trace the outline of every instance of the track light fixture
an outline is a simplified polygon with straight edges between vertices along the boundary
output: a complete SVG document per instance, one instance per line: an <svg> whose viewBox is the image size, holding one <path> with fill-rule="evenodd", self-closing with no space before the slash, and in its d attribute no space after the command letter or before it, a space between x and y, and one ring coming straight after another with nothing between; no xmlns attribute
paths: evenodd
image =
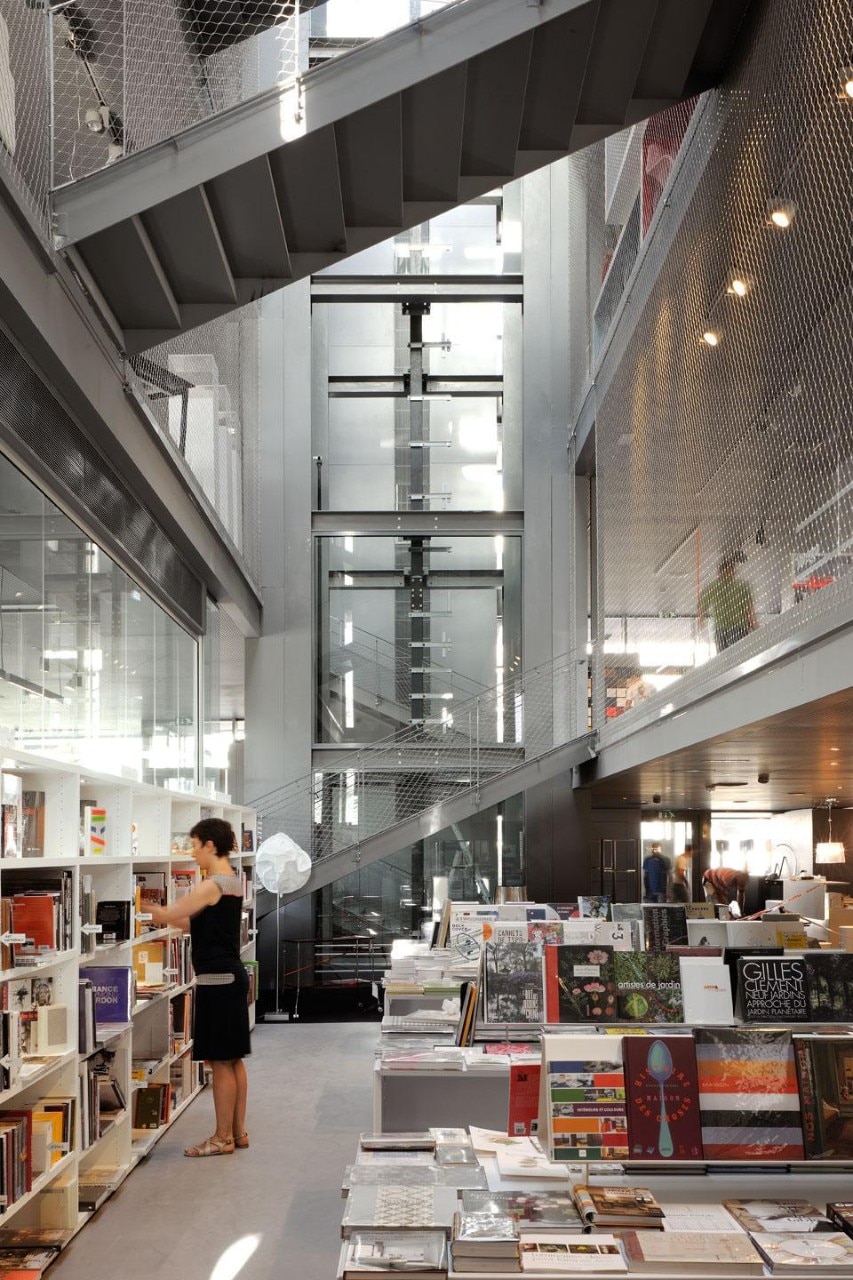
<svg viewBox="0 0 853 1280"><path fill-rule="evenodd" d="M840 100L849 102L853 100L853 65L847 65L840 70L839 79L838 96Z"/></svg>
<svg viewBox="0 0 853 1280"><path fill-rule="evenodd" d="M778 230L788 230L792 225L796 216L796 206L793 201L775 197L771 197L767 204L767 222Z"/></svg>
<svg viewBox="0 0 853 1280"><path fill-rule="evenodd" d="M702 343L712 348L719 346L722 340L722 332L718 326L712 326L710 323L706 325L702 335Z"/></svg>
<svg viewBox="0 0 853 1280"><path fill-rule="evenodd" d="M727 294L739 298L744 298L751 291L752 283L749 277L742 271L735 270L730 273L727 283L726 290Z"/></svg>

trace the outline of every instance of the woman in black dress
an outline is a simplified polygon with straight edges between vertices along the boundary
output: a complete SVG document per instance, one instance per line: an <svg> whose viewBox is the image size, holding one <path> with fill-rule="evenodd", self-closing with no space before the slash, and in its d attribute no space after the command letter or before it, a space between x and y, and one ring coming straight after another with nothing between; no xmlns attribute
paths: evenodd
<svg viewBox="0 0 853 1280"><path fill-rule="evenodd" d="M245 1128L247 1077L243 1058L250 1053L248 978L240 957L240 929L243 897L241 879L235 875L228 858L235 845L231 824L219 819L204 819L190 830L193 857L205 876L198 888L167 907L152 905L150 911L156 926L189 924L192 941L192 959L197 981L193 1025L193 1058L211 1062L217 1132L199 1145L185 1149L185 1156L200 1157L228 1154L250 1145Z"/></svg>

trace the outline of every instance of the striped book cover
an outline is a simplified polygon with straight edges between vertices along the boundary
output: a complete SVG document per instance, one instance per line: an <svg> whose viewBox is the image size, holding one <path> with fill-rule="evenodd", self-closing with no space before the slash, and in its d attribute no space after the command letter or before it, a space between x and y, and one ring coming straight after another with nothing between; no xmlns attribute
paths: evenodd
<svg viewBox="0 0 853 1280"><path fill-rule="evenodd" d="M622 1037L576 1036L543 1036L543 1053L547 1095L546 1133L552 1159L556 1161L626 1159L628 1152L625 1076L622 1061Z"/></svg>
<svg viewBox="0 0 853 1280"><path fill-rule="evenodd" d="M696 1029L695 1036L703 1147L706 1160L802 1160L804 1156L797 1077L791 1034L789 1030L737 1027Z"/></svg>

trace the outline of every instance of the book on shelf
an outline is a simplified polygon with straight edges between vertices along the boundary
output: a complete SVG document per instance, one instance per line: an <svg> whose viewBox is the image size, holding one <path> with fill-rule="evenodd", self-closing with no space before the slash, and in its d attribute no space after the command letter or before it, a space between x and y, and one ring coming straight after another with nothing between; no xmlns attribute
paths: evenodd
<svg viewBox="0 0 853 1280"><path fill-rule="evenodd" d="M534 1236L525 1236L521 1242L522 1271L562 1274L573 1276L587 1274L625 1273L628 1267L616 1236L600 1235L596 1236L549 1233L538 1233Z"/></svg>
<svg viewBox="0 0 853 1280"><path fill-rule="evenodd" d="M763 1263L747 1235L743 1231L715 1232L688 1231L667 1233L640 1232L629 1230L620 1234L630 1273L686 1276L692 1273L707 1272L722 1276L738 1277L763 1274Z"/></svg>
<svg viewBox="0 0 853 1280"><path fill-rule="evenodd" d="M102 807L83 801L80 808L80 855L84 857L95 856L104 856L107 852L107 810Z"/></svg>
<svg viewBox="0 0 853 1280"><path fill-rule="evenodd" d="M662 1229L664 1212L651 1190L629 1186L602 1186L582 1184L574 1184L573 1195L581 1219L590 1226L605 1228L623 1227Z"/></svg>
<svg viewBox="0 0 853 1280"><path fill-rule="evenodd" d="M85 955L94 954L97 947L99 935L103 929L96 926L97 899L92 875L84 872L81 876L80 885L80 946L81 954Z"/></svg>
<svg viewBox="0 0 853 1280"><path fill-rule="evenodd" d="M705 956L680 955L679 960L685 1023L728 1026L734 1023L733 1003L729 971L720 956Z"/></svg>
<svg viewBox="0 0 853 1280"><path fill-rule="evenodd" d="M746 1022L764 1022L787 1024L793 1022L807 1022L810 1018L805 958L792 955L775 957L757 956L739 956L737 960L737 986L736 1011Z"/></svg>
<svg viewBox="0 0 853 1280"><path fill-rule="evenodd" d="M59 946L57 900L52 893L42 892L14 893L11 898L11 925L13 933L24 936L25 941L13 944L14 965L48 958L55 954Z"/></svg>
<svg viewBox="0 0 853 1280"><path fill-rule="evenodd" d="M513 1216L480 1212L464 1211L454 1213L451 1241L451 1253L455 1266L459 1259L467 1257L486 1258L511 1258L518 1264L520 1235L517 1223Z"/></svg>
<svg viewBox="0 0 853 1280"><path fill-rule="evenodd" d="M78 1209L82 1212L91 1212L97 1209L117 1188L121 1180L121 1171L116 1167L95 1165L79 1171L78 1180Z"/></svg>
<svg viewBox="0 0 853 1280"><path fill-rule="evenodd" d="M625 1159L629 1155L627 1124L625 1076L622 1054L623 1035L605 1036L585 1034L546 1035L542 1039L542 1070L540 1100L539 1139L555 1161Z"/></svg>
<svg viewBox="0 0 853 1280"><path fill-rule="evenodd" d="M643 930L646 951L665 952L668 945L686 945L688 941L687 916L685 906L677 904L643 903Z"/></svg>
<svg viewBox="0 0 853 1280"><path fill-rule="evenodd" d="M467 960L475 960L479 958L483 945L491 937L492 925L500 919L500 910L496 907L462 904L453 904L451 910L448 937L445 945L453 952Z"/></svg>
<svg viewBox="0 0 853 1280"><path fill-rule="evenodd" d="M788 949L802 949L808 946L808 940L799 917L789 917L774 913L768 913L762 920L734 920L726 921L727 945L743 950L753 947L780 947Z"/></svg>
<svg viewBox="0 0 853 1280"><path fill-rule="evenodd" d="M578 895L578 913L581 918L588 917L606 921L610 918L611 899L609 895Z"/></svg>
<svg viewBox="0 0 853 1280"><path fill-rule="evenodd" d="M478 1154L496 1156L498 1151L502 1149L512 1149L530 1154L540 1151L540 1147L528 1137L520 1136L512 1136L503 1131L490 1130L470 1125L469 1131L473 1147Z"/></svg>
<svg viewBox="0 0 853 1280"><path fill-rule="evenodd" d="M837 1230L829 1218L810 1202L803 1199L724 1199L721 1204L743 1230L750 1233L764 1232L773 1233L796 1233L831 1232Z"/></svg>
<svg viewBox="0 0 853 1280"><path fill-rule="evenodd" d="M44 1271L58 1256L59 1249L48 1247L10 1247L0 1244L0 1274L7 1280L12 1280L16 1277L40 1277Z"/></svg>
<svg viewBox="0 0 853 1280"><path fill-rule="evenodd" d="M807 973L809 1011L813 1022L826 1022L849 1021L853 1007L853 953L825 950L808 952L803 957Z"/></svg>
<svg viewBox="0 0 853 1280"><path fill-rule="evenodd" d="M790 1234L761 1232L752 1234L750 1238L773 1275L807 1276L817 1274L849 1274L853 1264L853 1239L841 1231L835 1234L813 1233L794 1233Z"/></svg>
<svg viewBox="0 0 853 1280"><path fill-rule="evenodd" d="M527 926L500 923L494 926L491 939L485 944L484 963L485 1003L485 1022L541 1023L543 1017L542 946L526 938Z"/></svg>
<svg viewBox="0 0 853 1280"><path fill-rule="evenodd" d="M125 1024L130 1022L133 1003L133 970L128 966L93 966L80 968L80 976L92 983L94 991L96 1019L96 1024Z"/></svg>
<svg viewBox="0 0 853 1280"><path fill-rule="evenodd" d="M78 1052L82 1055L87 1055L94 1051L96 1042L96 1011L94 987L90 979L79 977L78 982Z"/></svg>
<svg viewBox="0 0 853 1280"><path fill-rule="evenodd" d="M853 1036L830 1036L794 1033L793 1041L800 1100L800 1109L805 1155L808 1160L849 1160L853 1154Z"/></svg>
<svg viewBox="0 0 853 1280"><path fill-rule="evenodd" d="M69 1008L63 1004L48 1004L37 1008L36 1028L34 1052L40 1056L58 1055L65 1052L69 1042Z"/></svg>
<svg viewBox="0 0 853 1280"><path fill-rule="evenodd" d="M139 916L150 916L151 905L166 906L167 899L166 872L146 872L135 874L135 933L137 937L158 927L149 919L140 919Z"/></svg>
<svg viewBox="0 0 853 1280"><path fill-rule="evenodd" d="M131 900L104 899L97 902L96 908L95 923L101 926L100 942L104 944L112 944L131 939Z"/></svg>
<svg viewBox="0 0 853 1280"><path fill-rule="evenodd" d="M135 1089L133 1093L133 1112L132 1125L135 1130L154 1130L168 1122L170 1114L170 1090L168 1082L150 1082Z"/></svg>
<svg viewBox="0 0 853 1280"><path fill-rule="evenodd" d="M696 1048L704 1156L709 1160L800 1160L804 1158L799 1096L791 1032L787 1030L744 1026L728 1028L698 1028L693 1032Z"/></svg>
<svg viewBox="0 0 853 1280"><path fill-rule="evenodd" d="M464 984L460 1003L460 1014L455 1039L456 1046L460 1047L473 1044L476 1014L481 991L481 984L479 977Z"/></svg>
<svg viewBox="0 0 853 1280"><path fill-rule="evenodd" d="M629 1149L631 1157L637 1159L673 1159L700 1160L703 1154L699 1093L695 1047L691 1036L626 1037L623 1044Z"/></svg>
<svg viewBox="0 0 853 1280"><path fill-rule="evenodd" d="M138 995L142 996L166 988L169 980L165 974L168 945L166 939L157 939L138 943L133 947L133 970L136 981Z"/></svg>
<svg viewBox="0 0 853 1280"><path fill-rule="evenodd" d="M568 945L592 947L597 946L609 947L616 951L631 951L639 948L639 940L635 935L633 922L616 921L612 922L596 917L581 917L559 922L563 937L556 940Z"/></svg>
<svg viewBox="0 0 853 1280"><path fill-rule="evenodd" d="M545 994L546 1020L550 1023L597 1022L616 1018L616 986L612 948L600 945L576 946L563 944L545 947Z"/></svg>
<svg viewBox="0 0 853 1280"><path fill-rule="evenodd" d="M464 1190L461 1194L462 1208L465 1213L489 1214L507 1216L515 1220L521 1232L538 1229L549 1231L565 1230L580 1231L583 1225L575 1203L568 1190L520 1190L511 1192L501 1191Z"/></svg>
<svg viewBox="0 0 853 1280"><path fill-rule="evenodd" d="M24 858L45 856L45 822L46 812L44 791L23 789L21 800L21 851Z"/></svg>
<svg viewBox="0 0 853 1280"><path fill-rule="evenodd" d="M250 853L254 852L254 831L249 827L243 825L241 829L241 851L245 853Z"/></svg>
<svg viewBox="0 0 853 1280"><path fill-rule="evenodd" d="M445 1274L447 1265L447 1241L444 1231L404 1232L382 1231L357 1231L344 1244L339 1272L340 1280L352 1280L356 1277L369 1276L376 1280L396 1280L402 1273L410 1280L432 1280Z"/></svg>
<svg viewBox="0 0 853 1280"><path fill-rule="evenodd" d="M664 1023L683 1022L684 1017L679 960L677 956L664 952L631 952L615 951L613 957L616 992L617 1017L620 1021L646 1023Z"/></svg>
<svg viewBox="0 0 853 1280"><path fill-rule="evenodd" d="M344 1236L356 1231L383 1228L394 1230L451 1230L458 1199L456 1188L449 1186L425 1185L417 1186L386 1183L375 1186L352 1186L347 1199L341 1229Z"/></svg>
<svg viewBox="0 0 853 1280"><path fill-rule="evenodd" d="M171 856L179 856L191 854L193 849L192 840L188 831L172 832L170 847Z"/></svg>
<svg viewBox="0 0 853 1280"><path fill-rule="evenodd" d="M541 1078L541 1062L509 1062L509 1099L507 1133L513 1136L528 1136L538 1130L539 1101Z"/></svg>
<svg viewBox="0 0 853 1280"><path fill-rule="evenodd" d="M828 1203L826 1209L827 1216L837 1228L841 1229L853 1237L853 1202L835 1202Z"/></svg>

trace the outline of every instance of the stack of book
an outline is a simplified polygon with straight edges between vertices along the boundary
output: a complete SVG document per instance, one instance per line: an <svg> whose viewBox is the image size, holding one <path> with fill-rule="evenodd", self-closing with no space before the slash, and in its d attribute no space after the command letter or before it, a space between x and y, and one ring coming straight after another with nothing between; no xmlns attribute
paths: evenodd
<svg viewBox="0 0 853 1280"><path fill-rule="evenodd" d="M517 1223L512 1216L479 1212L473 1213L462 1211L454 1215L452 1234L450 1247L453 1269L456 1273L481 1272L518 1272L520 1268L520 1235Z"/></svg>

